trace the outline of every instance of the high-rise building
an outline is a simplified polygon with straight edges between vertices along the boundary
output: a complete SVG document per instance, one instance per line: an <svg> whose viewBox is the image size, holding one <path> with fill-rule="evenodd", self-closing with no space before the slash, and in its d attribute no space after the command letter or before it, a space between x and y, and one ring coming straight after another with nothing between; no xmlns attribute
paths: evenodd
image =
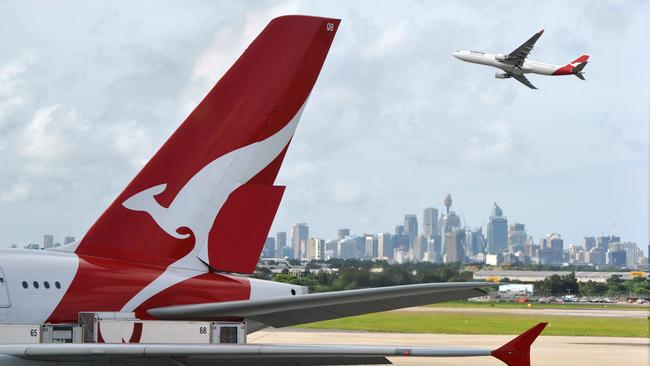
<svg viewBox="0 0 650 366"><path fill-rule="evenodd" d="M464 231L460 230L454 230L449 232L444 236L446 236L444 246L444 263L463 262L464 260L464 249L463 251L464 243Z"/></svg>
<svg viewBox="0 0 650 366"><path fill-rule="evenodd" d="M290 259L295 258L293 251L293 248L289 246L285 246L280 249L280 257L283 258L288 258Z"/></svg>
<svg viewBox="0 0 650 366"><path fill-rule="evenodd" d="M365 238L357 236L350 236L338 242L338 249L339 257L343 259L358 259L362 256L362 252L360 249L360 245L365 251Z"/></svg>
<svg viewBox="0 0 650 366"><path fill-rule="evenodd" d="M590 264L598 266L607 264L606 263L606 251L603 251L600 247L596 246L597 247L594 247L589 251L585 253L585 261Z"/></svg>
<svg viewBox="0 0 650 366"><path fill-rule="evenodd" d="M308 224L304 223L298 223L293 226L292 231L292 243L293 255L295 259L302 259L307 254L302 250L305 248L307 241L309 237L309 229Z"/></svg>
<svg viewBox="0 0 650 366"><path fill-rule="evenodd" d="M325 244L325 252L324 257L325 255L325 260L338 257L338 244L339 240L334 239L326 241Z"/></svg>
<svg viewBox="0 0 650 366"><path fill-rule="evenodd" d="M405 232L404 225L396 225L395 229L395 233L393 237L393 249L401 249L407 252L410 248L409 236Z"/></svg>
<svg viewBox="0 0 650 366"><path fill-rule="evenodd" d="M465 254L468 258L484 252L483 243L483 239L482 228L478 227L474 229L467 227L465 230Z"/></svg>
<svg viewBox="0 0 650 366"><path fill-rule="evenodd" d="M626 251L622 250L614 250L610 249L607 253L606 256L607 260L606 260L608 265L612 266L621 267L626 267Z"/></svg>
<svg viewBox="0 0 650 366"><path fill-rule="evenodd" d="M364 257L367 259L373 259L378 257L378 237L377 237L373 235L367 235L365 236L365 240Z"/></svg>
<svg viewBox="0 0 650 366"><path fill-rule="evenodd" d="M262 258L274 258L276 255L276 242L275 238L271 237L267 237L262 252Z"/></svg>
<svg viewBox="0 0 650 366"><path fill-rule="evenodd" d="M432 236L429 240L428 244L429 260L435 263L442 263L443 259L442 240L440 233Z"/></svg>
<svg viewBox="0 0 650 366"><path fill-rule="evenodd" d="M308 240L307 244L307 248L306 259L309 260L324 260L325 254L325 240L313 237Z"/></svg>
<svg viewBox="0 0 650 366"><path fill-rule="evenodd" d="M440 216L439 227L440 235L444 237L444 233L445 234L454 230L457 230L461 228L461 220L459 216L452 210L447 212L446 214Z"/></svg>
<svg viewBox="0 0 650 366"><path fill-rule="evenodd" d="M393 258L393 253L394 248L392 235L389 233L379 233L377 236L377 249L379 258L385 258L389 259L389 260Z"/></svg>
<svg viewBox="0 0 650 366"><path fill-rule="evenodd" d="M582 241L582 245L587 253L589 251L593 248L596 247L596 239L592 236L588 237L584 237Z"/></svg>
<svg viewBox="0 0 650 366"><path fill-rule="evenodd" d="M608 236L599 236L597 237L596 238L596 246L600 249L605 252L609 249L610 239L610 237Z"/></svg>
<svg viewBox="0 0 650 366"><path fill-rule="evenodd" d="M636 243L632 242L614 242L610 243L610 247L607 256L608 254L608 262L606 263L616 266L632 269L636 268L637 264L637 259L642 256L642 252L640 251ZM624 254L611 254L617 256L617 260L613 263L609 261L610 253L616 253L618 252L624 252ZM618 259L621 255L625 258L622 260Z"/></svg>
<svg viewBox="0 0 650 366"><path fill-rule="evenodd" d="M554 233L548 235L540 240L540 264L550 264L555 265L563 263L563 240L559 234Z"/></svg>
<svg viewBox="0 0 650 366"><path fill-rule="evenodd" d="M395 228L395 235L403 235L404 233L404 226L402 225L396 225Z"/></svg>
<svg viewBox="0 0 650 366"><path fill-rule="evenodd" d="M404 232L409 238L409 243L413 243L414 239L418 236L418 227L417 216L413 214L406 214L404 217Z"/></svg>
<svg viewBox="0 0 650 366"><path fill-rule="evenodd" d="M520 223L515 223L509 226L508 235L508 248L512 253L526 250L524 249L527 242L528 236L524 224Z"/></svg>
<svg viewBox="0 0 650 366"><path fill-rule="evenodd" d="M423 233L422 233L425 237L430 238L434 235L439 234L438 225L438 209L431 207L429 208L425 208L423 212Z"/></svg>
<svg viewBox="0 0 650 366"><path fill-rule="evenodd" d="M282 253L282 249L286 247L287 245L287 233L282 231L283 232L277 232L276 235L276 250L277 254L281 254Z"/></svg>
<svg viewBox="0 0 650 366"><path fill-rule="evenodd" d="M74 242L75 241L75 237L73 236L66 236L64 239L64 245L70 244Z"/></svg>
<svg viewBox="0 0 650 366"><path fill-rule="evenodd" d="M413 248L413 260L417 261L421 261L425 258L425 254L428 250L428 243L429 239L425 236L423 235L419 235L421 236L416 237L414 241Z"/></svg>
<svg viewBox="0 0 650 366"><path fill-rule="evenodd" d="M348 236L350 236L350 229L348 228L342 228L337 230L337 240L341 240Z"/></svg>
<svg viewBox="0 0 650 366"><path fill-rule="evenodd" d="M487 252L490 254L496 254L504 252L507 248L508 230L507 218L503 216L503 212L496 202L495 202L487 224Z"/></svg>
<svg viewBox="0 0 650 366"><path fill-rule="evenodd" d="M53 235L46 234L45 236L44 234L43 244L43 249L52 248L54 244L54 239Z"/></svg>

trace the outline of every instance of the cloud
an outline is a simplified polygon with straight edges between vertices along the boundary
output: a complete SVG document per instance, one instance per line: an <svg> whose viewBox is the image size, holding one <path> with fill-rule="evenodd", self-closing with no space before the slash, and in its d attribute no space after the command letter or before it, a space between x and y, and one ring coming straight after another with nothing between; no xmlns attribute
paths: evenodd
<svg viewBox="0 0 650 366"><path fill-rule="evenodd" d="M21 182L19 183L15 183L11 186L7 190L0 192L0 201L5 202L15 202L24 201L28 199L31 191L31 186L27 183Z"/></svg>
<svg viewBox="0 0 650 366"><path fill-rule="evenodd" d="M554 229L562 219L541 210L552 200L571 202L566 212L581 212L588 197L598 201L598 211L621 222L620 234L632 240L647 242L647 207L639 208L640 197L647 197L647 189L635 182L647 182L648 108L648 48L637 47L647 39L647 2L562 3L508 2L486 5L469 2L372 3L275 1L265 2L120 2L89 2L66 0L66 5L11 1L0 15L0 30L4 35L0 66L0 229L6 236L0 242L28 242L45 232L70 230L79 237L209 90L271 18L281 14L298 13L340 17L343 21L276 182L288 186L273 229L285 230L297 221L308 221L314 234L329 238L338 226L349 226L360 232L389 231L407 213L438 203L449 191L470 225L482 223L494 199L504 203L505 212L524 216L533 236ZM458 61L449 54L460 48L484 48L490 51L506 51L524 41L539 25L548 29L532 56L543 61L564 62L585 50L592 54L586 83L574 78L530 77L540 89L532 92L511 80L495 80L494 70ZM573 216L562 235L568 239L603 230L595 220ZM626 179L603 179L598 173L605 167ZM621 53L635 48L635 56L621 69ZM588 178L589 184L569 185Z"/></svg>

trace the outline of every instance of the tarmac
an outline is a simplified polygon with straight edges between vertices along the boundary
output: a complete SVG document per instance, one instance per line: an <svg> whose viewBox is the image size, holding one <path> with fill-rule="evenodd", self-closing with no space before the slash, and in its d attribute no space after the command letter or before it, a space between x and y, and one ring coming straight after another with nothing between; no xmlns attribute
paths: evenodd
<svg viewBox="0 0 650 366"><path fill-rule="evenodd" d="M531 352L531 364L535 366L616 365L650 365L650 339L646 338L540 336L533 345ZM370 345L413 345L491 348L497 348L516 337L512 335L462 335L353 332L292 329L270 329L256 332L248 336L248 343L299 344L347 344ZM495 366L504 364L492 357L445 358L391 357L393 364L407 366L411 365L442 366L460 365Z"/></svg>

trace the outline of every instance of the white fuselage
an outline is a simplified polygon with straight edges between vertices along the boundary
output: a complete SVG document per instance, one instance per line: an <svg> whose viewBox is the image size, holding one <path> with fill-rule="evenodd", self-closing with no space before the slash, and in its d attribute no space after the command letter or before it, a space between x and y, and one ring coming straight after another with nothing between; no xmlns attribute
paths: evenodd
<svg viewBox="0 0 650 366"><path fill-rule="evenodd" d="M506 61L499 61L499 57L504 55L465 50L466 51L457 51L452 53L453 56L463 61L494 67L515 75L521 75L529 73L544 75L554 75L562 66L538 62L526 59L520 67Z"/></svg>
<svg viewBox="0 0 650 366"><path fill-rule="evenodd" d="M50 322L75 323L78 311L122 311L124 303L111 303L125 291L135 295L149 280L145 280L141 284L131 281L138 277L153 278L164 269L138 264L99 258L91 261L74 253L40 250L0 249L0 324L42 324ZM237 287L242 294L240 300L250 300L305 294L307 289L299 286L232 275L221 275L197 271L195 278L200 278L199 286L185 287L177 285L167 290L177 294L168 298L166 305L172 305L182 302L189 304L193 303L219 300L221 292L231 292ZM54 317L62 308L63 303L71 317ZM109 281L94 281L93 278L107 278ZM184 282L190 284L194 279Z"/></svg>

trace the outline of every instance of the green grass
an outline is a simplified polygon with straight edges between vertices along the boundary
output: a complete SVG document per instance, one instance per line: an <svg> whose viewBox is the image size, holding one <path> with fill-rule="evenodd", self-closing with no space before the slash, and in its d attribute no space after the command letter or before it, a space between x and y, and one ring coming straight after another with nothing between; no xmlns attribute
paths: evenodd
<svg viewBox="0 0 650 366"><path fill-rule="evenodd" d="M548 304L530 303L532 309L602 309L639 311L648 310L649 306L637 305L613 304L581 304L577 303L559 304ZM529 308L527 303L501 302L478 302L456 301L427 305L429 307L462 308L488 308L511 309L524 309Z"/></svg>
<svg viewBox="0 0 650 366"><path fill-rule="evenodd" d="M516 315L512 314L496 314L440 313L436 314L404 311L378 313L313 323L300 326L302 328L386 332L421 333L462 334L518 334L540 322L549 322L543 335L574 336L648 337L648 319L614 318L575 316Z"/></svg>

